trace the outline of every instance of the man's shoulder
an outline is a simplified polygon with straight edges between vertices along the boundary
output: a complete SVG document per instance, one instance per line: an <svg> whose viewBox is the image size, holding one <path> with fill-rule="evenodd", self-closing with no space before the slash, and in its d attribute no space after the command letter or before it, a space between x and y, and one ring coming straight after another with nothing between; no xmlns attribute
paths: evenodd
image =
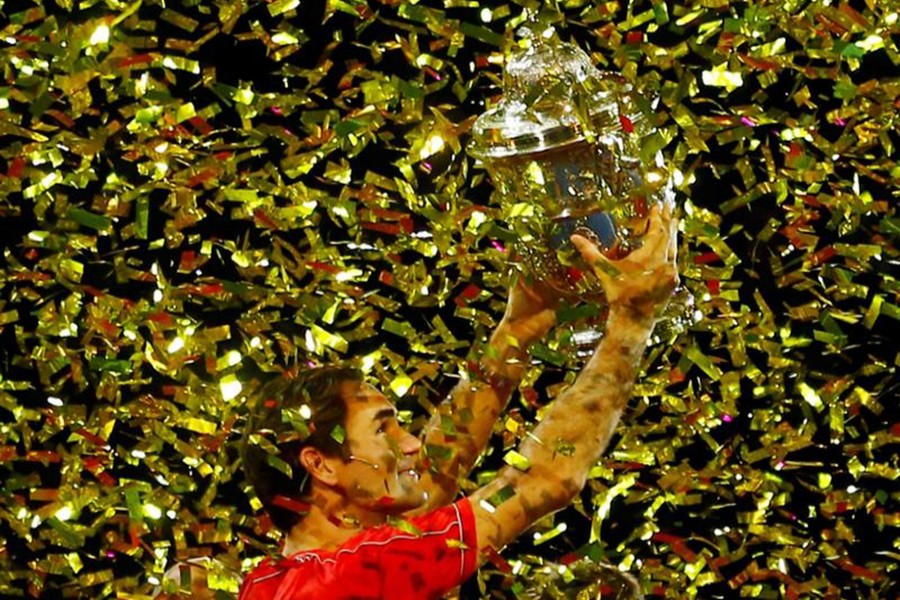
<svg viewBox="0 0 900 600"><path fill-rule="evenodd" d="M266 558L258 566L248 573L244 579L239 600L270 600L279 589L290 571L303 570L304 565L316 560L318 554L314 551L305 551L302 556L295 556L284 558Z"/></svg>
<svg viewBox="0 0 900 600"><path fill-rule="evenodd" d="M312 593L317 593L337 584L343 593L359 584L361 593L394 567L404 570L419 562L427 563L453 559L447 550L474 545L471 510L466 499L419 516L394 519L386 525L364 529L333 550L305 549L286 557L265 560L246 576L240 600L270 600L282 584L294 590L302 587ZM456 559L462 572L470 573L476 561Z"/></svg>
<svg viewBox="0 0 900 600"><path fill-rule="evenodd" d="M282 560L274 560L271 558L266 558L246 575L244 579L244 584L252 582L254 583L276 578L285 571L285 566L281 565Z"/></svg>

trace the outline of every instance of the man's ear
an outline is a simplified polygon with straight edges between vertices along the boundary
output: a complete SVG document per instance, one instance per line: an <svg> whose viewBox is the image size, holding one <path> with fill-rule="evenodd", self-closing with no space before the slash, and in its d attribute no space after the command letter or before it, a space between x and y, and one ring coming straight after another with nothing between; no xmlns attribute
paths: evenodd
<svg viewBox="0 0 900 600"><path fill-rule="evenodd" d="M330 486L336 485L338 481L335 466L335 459L324 455L319 449L308 446L301 449L299 456L299 462L304 467L311 477L323 484Z"/></svg>

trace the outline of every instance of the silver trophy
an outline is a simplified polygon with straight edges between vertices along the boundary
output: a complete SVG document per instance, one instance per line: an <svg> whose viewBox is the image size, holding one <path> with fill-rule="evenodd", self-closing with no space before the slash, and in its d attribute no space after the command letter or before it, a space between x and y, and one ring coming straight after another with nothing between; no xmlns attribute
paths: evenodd
<svg viewBox="0 0 900 600"><path fill-rule="evenodd" d="M649 209L655 203L675 201L673 187L661 153L641 159L641 141L653 130L638 105L650 106L621 76L596 69L587 54L576 46L558 40L551 28L543 32L523 27L523 37L510 54L503 75L503 93L501 101L478 117L473 126L469 153L483 162L491 178L505 219L520 242L518 251L530 273L568 297L586 300L596 308L593 316L600 317L605 303L601 285L569 241L574 232L595 240L608 257L619 258L639 246L645 230ZM583 324L573 338L577 346L592 346L602 334L601 317Z"/></svg>

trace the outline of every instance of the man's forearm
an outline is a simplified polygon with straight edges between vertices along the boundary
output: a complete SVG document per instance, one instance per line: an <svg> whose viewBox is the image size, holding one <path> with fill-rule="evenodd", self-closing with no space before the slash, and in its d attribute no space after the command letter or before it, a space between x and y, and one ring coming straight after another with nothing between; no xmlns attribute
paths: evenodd
<svg viewBox="0 0 900 600"><path fill-rule="evenodd" d="M470 368L471 378L462 379L451 392L448 400L440 406L427 425L425 440L426 455L430 464L424 476L430 489L429 508L449 503L458 493L458 480L468 474L488 442L496 422L505 409L526 368L528 357L527 343L519 341L502 321L492 336L480 360Z"/></svg>
<svg viewBox="0 0 900 600"><path fill-rule="evenodd" d="M509 488L515 493L495 509L485 509L497 513L496 517L481 521L480 542L498 548L505 546L530 525L543 516L567 506L584 486L588 472L606 448L630 395L642 356L654 324L652 315L635 313L625 309L614 309L607 323L606 332L599 346L572 386L555 400L540 423L520 447L520 452L529 460L530 466L525 472L506 466L494 481L473 495L475 502L493 504L491 499L498 495L505 496L504 489Z"/></svg>
<svg viewBox="0 0 900 600"><path fill-rule="evenodd" d="M564 488L580 490L584 484L587 473L606 448L629 398L640 366L641 360L655 321L653 316L623 308L611 312L602 341L574 383L553 403L541 422L523 444L520 451L531 463L555 473Z"/></svg>

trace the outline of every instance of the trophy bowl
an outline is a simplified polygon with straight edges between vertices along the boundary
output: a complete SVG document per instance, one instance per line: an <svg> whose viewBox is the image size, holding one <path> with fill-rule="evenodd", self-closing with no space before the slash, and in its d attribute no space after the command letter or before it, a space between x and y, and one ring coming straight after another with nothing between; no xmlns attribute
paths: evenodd
<svg viewBox="0 0 900 600"><path fill-rule="evenodd" d="M618 258L638 247L645 230L647 213L652 204L672 200L673 189L660 152L647 161L641 158L641 140L652 131L638 105L646 103L621 76L596 69L585 52L571 44L560 42L550 30L539 35L525 28L523 41L512 51L504 71L502 100L477 118L468 151L485 165L494 185L503 216L518 241L518 252L530 273L565 296L604 303L602 287L568 239L575 232L594 240L608 257Z"/></svg>

